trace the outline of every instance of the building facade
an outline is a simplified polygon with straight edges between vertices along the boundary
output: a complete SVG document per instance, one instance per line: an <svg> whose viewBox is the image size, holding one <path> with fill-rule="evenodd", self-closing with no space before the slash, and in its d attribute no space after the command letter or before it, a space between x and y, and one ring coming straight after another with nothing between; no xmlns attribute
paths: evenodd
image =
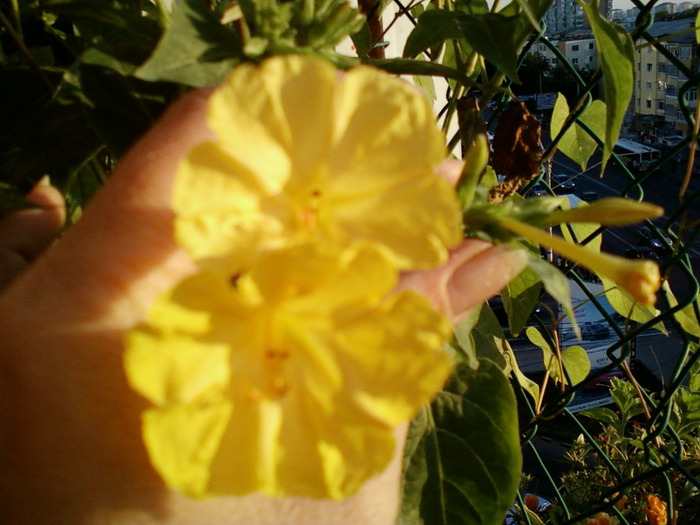
<svg viewBox="0 0 700 525"><path fill-rule="evenodd" d="M658 22L650 29L651 35L662 40L663 52L650 45L643 46L645 41L638 41L636 55L636 83L633 103L636 128L653 142L657 138L674 132L687 133L687 122L682 110L682 105L692 112L697 104L697 87L686 90L682 89L687 82L686 70L692 74L698 71L698 46L695 40L695 34L686 32L694 23L694 19L690 18L667 22Z"/></svg>

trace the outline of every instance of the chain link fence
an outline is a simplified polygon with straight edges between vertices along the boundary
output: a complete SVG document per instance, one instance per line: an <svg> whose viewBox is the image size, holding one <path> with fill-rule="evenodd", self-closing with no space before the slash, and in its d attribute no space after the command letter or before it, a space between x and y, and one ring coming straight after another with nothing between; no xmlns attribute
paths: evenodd
<svg viewBox="0 0 700 525"><path fill-rule="evenodd" d="M674 34L654 29L667 22L655 21L652 12L654 3L636 3L640 11L630 32L636 44L638 81L622 133L647 146L653 157L649 163L633 162L621 151L615 152L601 179L595 166L581 173L569 168L568 178L586 186L632 198L649 200L665 207L664 218L633 229L600 228L578 241L584 244L602 241L604 247L628 257L650 257L659 261L665 281L654 315L642 322L632 322L611 310L598 282L568 263L559 266L582 293L579 303L596 322L584 326L583 344L591 358L593 371L584 382L549 393L539 407L520 387L521 436L525 455L524 479L517 503L507 523L662 523L691 524L700 521L700 389L697 348L698 290L698 222L700 215L700 182L695 167L697 131L698 46L695 42L694 17L685 19L687 30ZM521 65L536 44L544 44L577 82L579 96L570 102L570 107L585 109L598 91L602 76L594 74L587 81L544 31L532 38L521 57ZM643 103L641 72L649 64L666 72L673 68L675 94L669 95L670 78L664 96L651 101L657 108L674 108L672 118L670 109L659 110L646 119L635 113ZM544 311L534 319L551 342L562 341L562 330ZM556 180L548 177L547 172L568 167L554 154L541 183L552 193L561 193ZM510 341L522 366L530 351L521 340ZM688 54L680 53L676 40L692 31ZM671 128L666 120L672 120L673 141L664 141L660 129ZM600 144L605 140L579 120L579 124ZM547 145L545 157L557 149L557 137ZM657 72L657 87L668 79ZM585 197L585 191L570 190Z"/></svg>

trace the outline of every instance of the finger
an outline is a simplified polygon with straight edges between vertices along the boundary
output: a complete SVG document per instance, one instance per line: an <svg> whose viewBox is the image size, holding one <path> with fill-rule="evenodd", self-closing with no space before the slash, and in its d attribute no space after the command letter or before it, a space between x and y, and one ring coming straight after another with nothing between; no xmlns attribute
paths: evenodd
<svg viewBox="0 0 700 525"><path fill-rule="evenodd" d="M456 185L461 174L463 163L455 158L447 158L436 167L436 173L447 181L452 185Z"/></svg>
<svg viewBox="0 0 700 525"><path fill-rule="evenodd" d="M435 307L445 314L456 324L469 310L496 294L524 269L529 258L525 251L500 245L496 246L486 242L474 239L467 239L457 248L451 251L449 261L444 265L434 269L403 274L397 290L411 289L427 297Z"/></svg>
<svg viewBox="0 0 700 525"><path fill-rule="evenodd" d="M38 206L24 209L10 214L0 219L0 292L5 287L56 239L61 229L65 219L65 205L61 194L55 187L39 183L24 199Z"/></svg>
<svg viewBox="0 0 700 525"><path fill-rule="evenodd" d="M448 279L447 293L449 298L452 321L457 322L473 308L495 295L520 273L524 270L528 263L529 255L525 250L512 248L502 245L497 245L481 251L474 256L467 259L457 266Z"/></svg>
<svg viewBox="0 0 700 525"><path fill-rule="evenodd" d="M0 297L0 360L4 363L0 375L2 444L0 452L0 514L13 523L51 523L57 515L65 523L93 523L99 513L122 516L123 522L159 523L157 516L167 505L168 493L151 465L141 440L141 414L146 404L128 385L122 366L123 332L141 318L157 295L191 270L189 258L175 245L172 232L171 189L178 162L194 145L211 137L205 121L207 92L190 95L173 105L119 164L108 181L87 206L80 221L11 284ZM31 504L39 496L42 506Z"/></svg>
<svg viewBox="0 0 700 525"><path fill-rule="evenodd" d="M16 299L25 300L39 289L43 290L42 297L58 296L73 308L58 310L45 300L36 306L52 308L53 312L43 312L57 323L68 323L92 321L108 322L125 327L139 319L158 294L191 270L189 259L175 243L173 237L173 213L171 207L171 189L178 164L193 146L214 137L206 125L207 91L188 94L173 105L119 163L108 181L87 206L79 222L70 229L58 244L43 257L7 291Z"/></svg>

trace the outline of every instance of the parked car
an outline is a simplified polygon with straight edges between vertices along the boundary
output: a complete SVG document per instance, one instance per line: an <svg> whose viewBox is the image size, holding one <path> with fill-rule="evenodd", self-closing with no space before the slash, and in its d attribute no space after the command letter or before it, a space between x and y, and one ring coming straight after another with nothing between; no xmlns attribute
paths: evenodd
<svg viewBox="0 0 700 525"><path fill-rule="evenodd" d="M552 189L558 194L566 194L573 193L576 187L575 183L571 178L566 175L551 175L552 185Z"/></svg>
<svg viewBox="0 0 700 525"><path fill-rule="evenodd" d="M591 323L585 324L581 326L581 332L583 339L604 339L610 336L610 330L608 325L601 321L601 323Z"/></svg>
<svg viewBox="0 0 700 525"><path fill-rule="evenodd" d="M671 255L673 251L673 241L669 238L659 232L659 233L646 226L641 226L638 231L638 240L637 244L640 246L650 248L663 257L667 257Z"/></svg>
<svg viewBox="0 0 700 525"><path fill-rule="evenodd" d="M545 196L549 195L549 194L546 189L542 184L538 183L537 183L528 191L526 195L529 196Z"/></svg>
<svg viewBox="0 0 700 525"><path fill-rule="evenodd" d="M583 191L579 193L579 197L584 201L588 202L592 202L598 200L599 196L597 192L593 191Z"/></svg>
<svg viewBox="0 0 700 525"><path fill-rule="evenodd" d="M681 142L685 140L685 137L680 135L670 135L672 136L667 136L660 139L659 141L662 146L673 147L677 145Z"/></svg>
<svg viewBox="0 0 700 525"><path fill-rule="evenodd" d="M639 246L628 249L625 253L625 257L631 259L648 259L657 262L661 262L659 256L652 248L644 246Z"/></svg>

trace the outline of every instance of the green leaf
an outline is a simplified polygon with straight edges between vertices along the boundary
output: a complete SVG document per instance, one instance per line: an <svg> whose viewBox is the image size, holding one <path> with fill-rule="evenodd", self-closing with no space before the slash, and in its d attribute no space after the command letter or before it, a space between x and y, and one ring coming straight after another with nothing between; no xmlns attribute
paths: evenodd
<svg viewBox="0 0 700 525"><path fill-rule="evenodd" d="M414 57L423 51L440 44L449 39L459 39L462 35L456 18L461 15L458 12L438 9L433 9L423 12L420 16L414 29L407 38L403 53L403 57L407 58Z"/></svg>
<svg viewBox="0 0 700 525"><path fill-rule="evenodd" d="M692 302L673 314L675 318L685 332L696 337L700 337L700 324L696 315L694 305ZM678 305L678 302L670 287L668 281L664 281L662 286L664 291L666 292L667 301L672 308Z"/></svg>
<svg viewBox="0 0 700 525"><path fill-rule="evenodd" d="M619 419L617 415L612 409L604 407L596 407L584 410L579 412L579 414L602 422L606 425L617 426L619 422Z"/></svg>
<svg viewBox="0 0 700 525"><path fill-rule="evenodd" d="M87 65L82 65L80 69L81 85L87 103L85 109L86 115L114 157L119 158L155 121L164 109L169 101L176 97L177 91L171 84L160 83L156 84L121 75L112 69Z"/></svg>
<svg viewBox="0 0 700 525"><path fill-rule="evenodd" d="M418 20L417 25L407 39L403 55L405 57L414 57L424 50L450 39L464 38L474 50L483 55L486 60L503 71L511 79L518 82L517 69L517 60L519 49L514 37L521 20L518 16L505 16L497 13L471 14L436 9L424 12Z"/></svg>
<svg viewBox="0 0 700 525"><path fill-rule="evenodd" d="M570 242L581 242L598 229L600 225L593 223L568 223L570 224L562 225L561 229L563 237ZM590 249L600 253L602 241L602 235L598 235L592 239L585 245ZM576 239L571 235L570 228L574 232ZM583 202L578 204L580 206L584 206L588 203Z"/></svg>
<svg viewBox="0 0 700 525"><path fill-rule="evenodd" d="M472 310L455 328L455 339L468 356L467 362L474 369L480 361L486 359L491 361L506 375L510 373L507 362L504 356L508 351L506 347L507 343L500 325L495 315L488 305L483 305Z"/></svg>
<svg viewBox="0 0 700 525"><path fill-rule="evenodd" d="M483 360L476 371L465 365L459 365L431 406L424 408L412 423L406 445L404 459L404 491L398 523L402 525L424 524L439 525L501 525L514 499L519 484L522 460L518 431L516 400L510 385L499 369L488 360Z"/></svg>
<svg viewBox="0 0 700 525"><path fill-rule="evenodd" d="M541 294L541 279L537 273L528 267L509 283L501 292L504 308L508 317L510 334L515 337L519 335L526 323L538 301Z"/></svg>
<svg viewBox="0 0 700 525"><path fill-rule="evenodd" d="M562 376L561 369L561 365L556 355L552 350L549 343L542 334L539 329L533 326L529 326L526 330L526 335L530 342L542 350L542 360L544 367L555 382L565 384L567 383L566 378Z"/></svg>
<svg viewBox="0 0 700 525"><path fill-rule="evenodd" d="M174 8L169 25L151 57L134 73L138 78L151 81L167 81L180 83L192 87L205 87L217 85L224 79L233 66L240 62L242 55L242 43L234 31L220 23L215 14L208 9L205 2L194 0L181 0Z"/></svg>
<svg viewBox="0 0 700 525"><path fill-rule="evenodd" d="M536 327L531 326L526 329L526 334L529 340L542 350L544 367L549 373L553 380L559 383L575 385L581 382L586 378L590 371L590 361L586 352L582 347L577 345L566 348L561 351L561 363L569 376L570 382L561 373L562 370L557 356L552 350L548 342Z"/></svg>
<svg viewBox="0 0 700 525"><path fill-rule="evenodd" d="M40 2L42 10L60 16L64 23L67 21L75 27L79 36L65 42L77 56L91 48L97 49L118 61L132 64L132 68L142 63L154 49L162 30L155 10L144 9L143 2L139 2L130 7L123 4L101 0L53 0Z"/></svg>
<svg viewBox="0 0 700 525"><path fill-rule="evenodd" d="M598 145L596 141L575 121L563 134L558 144L558 149L568 157L579 165L584 172L586 170L588 161L595 151ZM606 107L605 103L599 100L594 100L578 118L600 137L605 136L605 129ZM569 116L569 108L566 99L562 94L558 93L551 119L550 133L552 140L559 134L565 122Z"/></svg>
<svg viewBox="0 0 700 525"><path fill-rule="evenodd" d="M584 0L577 0L587 17L594 35L598 47L599 55L604 81L604 89L607 114L605 129L605 137L601 167L602 174L613 147L617 141L625 113L634 90L634 61L635 57L634 44L630 36L624 28L607 20L601 16L598 6L598 0L592 0L588 3Z"/></svg>
<svg viewBox="0 0 700 525"><path fill-rule="evenodd" d="M529 266L541 279L547 292L553 298L563 307L565 313L570 320L572 329L576 336L580 338L580 329L574 315L569 289L568 281L565 275L552 264L537 257L530 257Z"/></svg>
<svg viewBox="0 0 700 525"><path fill-rule="evenodd" d="M454 333L459 352L459 356L467 366L476 369L481 359L488 359L501 369L506 377L512 373L521 387L535 399L539 398L539 385L530 379L522 373L512 348L504 336L503 331L494 313L487 304L483 304L471 310L455 328Z"/></svg>
<svg viewBox="0 0 700 525"><path fill-rule="evenodd" d="M640 323L644 323L656 319L660 313L653 305L643 305L637 302L622 288L617 286L612 280L605 278L601 278L605 291L605 295L608 301L615 311L633 321ZM662 321L660 320L651 327L667 335L669 335Z"/></svg>
<svg viewBox="0 0 700 525"><path fill-rule="evenodd" d="M695 30L696 42L700 44L700 12L699 10L696 16L695 22L694 24Z"/></svg>
<svg viewBox="0 0 700 525"><path fill-rule="evenodd" d="M578 345L575 345L562 349L561 356L564 367L570 379L572 385L576 385L584 381L590 372L591 368L590 360L586 351L584 348Z"/></svg>

